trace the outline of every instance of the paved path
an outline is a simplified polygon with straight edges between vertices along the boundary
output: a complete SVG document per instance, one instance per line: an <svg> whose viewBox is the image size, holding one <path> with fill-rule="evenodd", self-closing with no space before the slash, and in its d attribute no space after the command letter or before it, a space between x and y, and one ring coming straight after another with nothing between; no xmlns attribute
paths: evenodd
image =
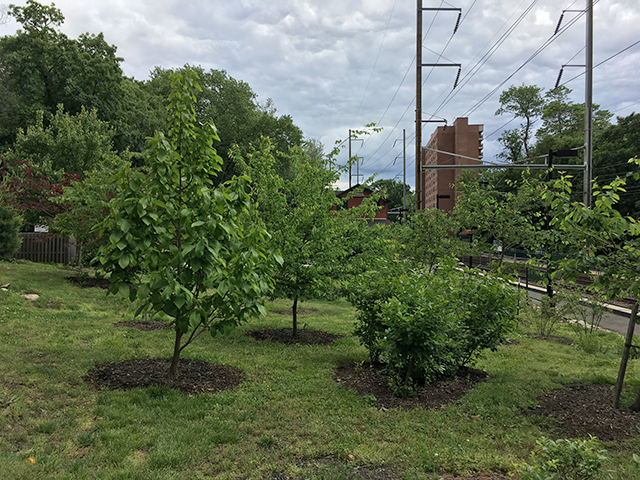
<svg viewBox="0 0 640 480"><path fill-rule="evenodd" d="M619 333L622 335L626 335L631 309L615 305L607 304L607 311L603 316L600 326L603 329ZM528 288L528 295L535 301L539 302L542 296L546 294L546 290L547 289L530 284ZM636 325L635 335L640 337L640 328ZM521 288L525 289L524 285L520 284Z"/></svg>

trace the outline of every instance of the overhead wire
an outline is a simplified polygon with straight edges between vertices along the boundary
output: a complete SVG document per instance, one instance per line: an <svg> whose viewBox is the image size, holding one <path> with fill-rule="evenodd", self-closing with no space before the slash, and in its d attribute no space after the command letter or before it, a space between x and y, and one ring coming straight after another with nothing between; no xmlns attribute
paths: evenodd
<svg viewBox="0 0 640 480"><path fill-rule="evenodd" d="M569 21L569 23L563 27L556 33L550 37L513 72L508 76L478 102L468 110L461 116L468 116L474 112L492 96L508 81L527 65L552 43L557 39L582 17L587 13L583 11ZM596 0L594 2L594 6L600 1Z"/></svg>
<svg viewBox="0 0 640 480"><path fill-rule="evenodd" d="M639 44L640 44L640 39L632 44L620 51L611 56L597 64L592 67L592 70L598 67L630 49L635 46ZM582 72L563 83L559 86L564 86L574 80L584 75L585 73L586 72Z"/></svg>
<svg viewBox="0 0 640 480"><path fill-rule="evenodd" d="M394 127L389 133L385 139L372 154L371 157L374 157L380 149L382 145L386 143L389 139L397 127L397 126L404 117L410 107L411 107L412 103L410 103ZM422 42L425 41L435 22L437 16L437 12L429 25L426 32L423 36ZM411 64L405 74L398 89L399 90L411 67ZM359 150L366 144L368 138L364 140L364 141ZM445 0L441 0L440 6L447 2L443 1ZM414 63L417 57L418 56L414 56ZM413 103L415 100L415 94L412 101ZM376 163L371 161L368 163ZM395 93L393 97L395 99ZM381 123L381 119L379 123Z"/></svg>
<svg viewBox="0 0 640 480"><path fill-rule="evenodd" d="M372 154L371 157L374 157L379 152L381 148L389 139L391 137L411 106L415 103L415 94L414 97L390 132L385 139ZM414 60L405 74L401 83L393 97L390 103L387 107L379 123L380 125L390 106L394 99L409 71L416 59L414 55ZM477 2L477 0L474 0L470 6L457 24L458 29L460 27ZM455 33L455 29L440 53L433 52L441 58L451 42ZM432 20L426 33L423 37L423 44L426 39L429 32L437 16L437 13ZM393 148L393 146L378 159L369 161L373 164L384 158ZM423 85L427 82L434 68L432 67L431 71L423 81ZM443 3L449 3L441 0L441 7ZM411 136L415 137L415 133ZM390 167L389 165L385 170Z"/></svg>
<svg viewBox="0 0 640 480"><path fill-rule="evenodd" d="M457 89L447 89L447 95L435 112L438 113L470 80L504 42L536 4L539 0L534 0L507 30L476 63L471 68L462 78ZM491 42L502 29L511 19L515 13L526 0L524 0L514 11L511 15L496 32L493 36L482 48L471 61L472 63ZM429 109L445 92L444 90L425 109Z"/></svg>
<svg viewBox="0 0 640 480"><path fill-rule="evenodd" d="M397 0L394 1L385 29L382 40L380 44L374 64L369 78L366 86L361 100L353 120L351 123L354 124L358 116L363 103L367 93L377 65L384 42L386 37L396 4Z"/></svg>

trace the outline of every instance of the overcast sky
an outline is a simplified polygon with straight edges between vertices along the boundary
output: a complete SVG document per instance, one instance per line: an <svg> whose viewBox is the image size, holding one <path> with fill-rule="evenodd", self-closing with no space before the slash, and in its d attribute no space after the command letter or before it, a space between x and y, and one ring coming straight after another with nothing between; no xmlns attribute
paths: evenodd
<svg viewBox="0 0 640 480"><path fill-rule="evenodd" d="M248 83L263 103L270 97L279 114L289 114L307 137L321 141L328 152L336 140L347 138L349 128L357 129L372 121L385 129L361 142L352 142L353 153L363 158L360 171L366 178L378 172L379 178L402 178L402 132L406 128L407 184L414 186L416 0L59 0L54 3L66 17L61 30L74 39L83 32L104 33L106 41L117 46L125 74L143 81L155 66L178 67L188 63L210 69L226 70L230 76ZM496 116L500 92L512 85L534 84L547 90L553 88L562 64L585 65L585 0L459 0L449 3L438 0L423 0L423 7L462 8L462 20L456 34L452 36L458 13L451 11L423 12L423 63L461 63L462 69L458 87L451 91L458 70L453 67L423 68L423 119L446 119L450 125L457 117L468 116L470 123L485 124L484 158L491 161L500 149L497 141L503 129L518 126L506 116ZM622 117L640 110L640 42L640 9L639 0L594 0L594 103ZM573 90L572 100L584 103L584 67L566 67L561 82ZM0 27L0 35L12 34L18 26L12 21ZM439 124L427 123L422 131L424 143ZM559 35L553 35L563 10L580 10L565 13ZM346 163L345 151L338 158ZM26 1L12 1L20 6ZM345 175L342 185L349 183Z"/></svg>

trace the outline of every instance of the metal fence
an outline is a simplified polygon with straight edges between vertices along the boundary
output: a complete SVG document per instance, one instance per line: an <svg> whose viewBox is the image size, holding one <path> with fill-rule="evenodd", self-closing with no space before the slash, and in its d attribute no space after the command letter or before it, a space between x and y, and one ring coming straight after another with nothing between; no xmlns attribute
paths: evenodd
<svg viewBox="0 0 640 480"><path fill-rule="evenodd" d="M22 241L20 251L13 256L17 259L23 259L40 263L51 263L70 264L76 254L76 245L73 238L63 237L49 233L42 233L29 232L20 234Z"/></svg>

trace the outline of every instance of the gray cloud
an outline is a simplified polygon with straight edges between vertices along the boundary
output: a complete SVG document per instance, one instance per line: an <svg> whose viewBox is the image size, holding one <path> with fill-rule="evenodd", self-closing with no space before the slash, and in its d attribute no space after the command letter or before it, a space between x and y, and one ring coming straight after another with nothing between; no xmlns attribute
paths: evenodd
<svg viewBox="0 0 640 480"><path fill-rule="evenodd" d="M381 119L385 130L368 138L362 147L353 146L365 160L362 170L367 176L382 170L381 178L389 178L401 173L401 161L391 166L402 147L393 144L406 128L409 140L414 134L415 67L409 68L415 56L416 0L282 0L202 1L190 0L102 0L98 1L58 0L54 3L67 16L62 30L72 37L84 32L104 32L107 41L116 45L126 74L143 80L154 66L175 67L188 63L226 70L231 76L249 83L262 102L271 97L280 114L290 114L307 136L321 140L329 150L337 138L346 138L348 129ZM471 110L470 123L484 123L487 136L508 121L507 117L495 116L500 92L512 85L535 84L546 89L552 88L562 63L584 63L585 19L579 20L479 106L479 102L525 62L552 35L563 8L584 9L585 1L539 0L509 37L468 81L464 81L476 64L534 0L462 0L450 3L463 9L465 18L454 38L450 38L457 15L451 12L424 12L424 61L454 62L463 64L460 88L450 95L457 70L448 68L424 69L423 109L450 121ZM640 106L640 79L637 73L640 44L594 70L594 102L625 117ZM595 65L639 40L640 6L636 0L598 0L594 9L594 61ZM499 131L485 140L485 159L491 159L498 151ZM573 89L573 101L583 102L584 76L566 85ZM409 183L413 183L413 144L407 146ZM580 74L583 69L566 69L563 81ZM0 25L0 34L12 33L16 24ZM427 123L422 136L427 139L436 125ZM425 7L448 5L436 0L424 0ZM568 26L577 13L566 13L563 24Z"/></svg>

